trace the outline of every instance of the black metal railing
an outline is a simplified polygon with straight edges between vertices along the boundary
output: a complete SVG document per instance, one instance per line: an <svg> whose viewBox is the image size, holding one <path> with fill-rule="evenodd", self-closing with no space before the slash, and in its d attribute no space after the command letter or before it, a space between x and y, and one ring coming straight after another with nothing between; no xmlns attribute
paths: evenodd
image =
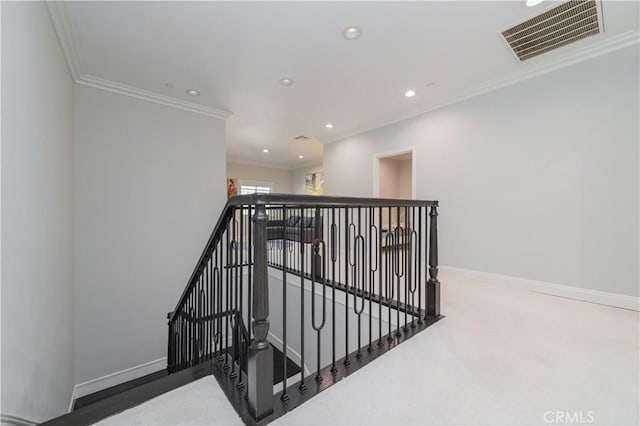
<svg viewBox="0 0 640 426"><path fill-rule="evenodd" d="M239 387L244 386L244 376L238 372L246 369L247 356L250 333L247 327L249 317L251 285L252 250L248 250L242 244L251 244L252 225L250 221L250 207L228 202L175 309L168 314L169 323L168 370L172 373L195 365L206 360L215 359L224 363L224 367L234 378L239 376Z"/></svg>
<svg viewBox="0 0 640 426"><path fill-rule="evenodd" d="M294 407L440 319L440 284L438 280L437 201L428 201L256 194L236 197L229 200L176 308L169 316L168 371L174 372L211 359L218 368L216 377L246 422L267 422ZM282 352L283 381L273 390L273 345ZM288 380L287 368L291 358L301 367L299 375Z"/></svg>

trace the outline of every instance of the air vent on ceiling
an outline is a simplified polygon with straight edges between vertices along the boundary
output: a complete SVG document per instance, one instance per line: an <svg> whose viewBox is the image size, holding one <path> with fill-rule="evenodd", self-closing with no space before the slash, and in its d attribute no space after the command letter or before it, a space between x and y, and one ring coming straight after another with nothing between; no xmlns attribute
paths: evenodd
<svg viewBox="0 0 640 426"><path fill-rule="evenodd" d="M295 140L302 141L306 141L310 140L310 137L304 136L305 135L301 135L296 137L295 136Z"/></svg>
<svg viewBox="0 0 640 426"><path fill-rule="evenodd" d="M595 0L577 0L564 3L502 32L502 35L520 61L523 61L582 39L602 32L602 19L599 6Z"/></svg>

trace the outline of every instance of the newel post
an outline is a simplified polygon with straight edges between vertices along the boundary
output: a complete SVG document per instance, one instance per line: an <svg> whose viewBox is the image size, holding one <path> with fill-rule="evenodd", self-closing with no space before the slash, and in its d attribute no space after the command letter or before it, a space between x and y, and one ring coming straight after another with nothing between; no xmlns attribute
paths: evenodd
<svg viewBox="0 0 640 426"><path fill-rule="evenodd" d="M440 315L440 283L437 277L438 275L438 248L437 225L437 220L438 214L437 209L437 205L431 207L429 214L430 218L429 247L429 279L427 285L427 316L434 316L436 317Z"/></svg>
<svg viewBox="0 0 640 426"><path fill-rule="evenodd" d="M269 327L269 299L267 257L267 218L266 207L264 203L257 203L254 215L252 219L254 223L254 271L253 275L252 312L253 339L249 348L248 361L248 395L249 409L256 420L260 420L273 412L273 351L267 339Z"/></svg>

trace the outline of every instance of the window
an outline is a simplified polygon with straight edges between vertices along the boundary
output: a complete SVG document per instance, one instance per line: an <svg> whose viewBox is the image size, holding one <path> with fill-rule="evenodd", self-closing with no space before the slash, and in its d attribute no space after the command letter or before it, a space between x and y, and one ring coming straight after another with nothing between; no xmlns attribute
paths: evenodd
<svg viewBox="0 0 640 426"><path fill-rule="evenodd" d="M240 189L240 195L255 194L253 193L264 194L270 194L271 192L271 187L267 186L253 185L249 185L241 184Z"/></svg>

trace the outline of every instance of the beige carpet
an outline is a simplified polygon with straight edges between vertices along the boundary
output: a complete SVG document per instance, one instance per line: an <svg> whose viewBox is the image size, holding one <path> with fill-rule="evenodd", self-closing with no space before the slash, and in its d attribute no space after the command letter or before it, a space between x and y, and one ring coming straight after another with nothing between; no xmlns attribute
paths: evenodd
<svg viewBox="0 0 640 426"><path fill-rule="evenodd" d="M639 313L447 276L442 274L443 312L447 317L430 328L276 421L273 424L488 424L640 424ZM101 422L106 425L242 424L213 378L205 378Z"/></svg>

